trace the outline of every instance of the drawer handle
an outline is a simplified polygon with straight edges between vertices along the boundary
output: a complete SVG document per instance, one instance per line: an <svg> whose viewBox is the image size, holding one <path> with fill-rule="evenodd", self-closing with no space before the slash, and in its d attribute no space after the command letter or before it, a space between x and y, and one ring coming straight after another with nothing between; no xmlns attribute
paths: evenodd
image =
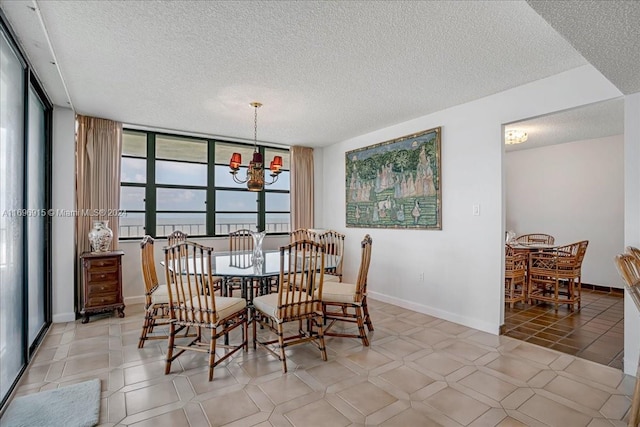
<svg viewBox="0 0 640 427"><path fill-rule="evenodd" d="M101 274L100 278L105 278L105 274Z"/></svg>
<svg viewBox="0 0 640 427"><path fill-rule="evenodd" d="M105 288L106 287L102 286L101 285L100 290L105 290Z"/></svg>

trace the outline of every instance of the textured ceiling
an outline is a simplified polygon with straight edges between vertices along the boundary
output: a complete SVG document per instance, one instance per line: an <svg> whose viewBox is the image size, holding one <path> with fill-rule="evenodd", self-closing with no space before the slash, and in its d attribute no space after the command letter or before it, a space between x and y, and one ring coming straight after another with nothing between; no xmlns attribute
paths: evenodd
<svg viewBox="0 0 640 427"><path fill-rule="evenodd" d="M506 125L505 131L515 129L527 132L528 140L524 143L505 146L506 151L512 151L535 148L552 145L624 134L624 98L610 100L559 112Z"/></svg>
<svg viewBox="0 0 640 427"><path fill-rule="evenodd" d="M190 1L172 2L141 1L0 1L2 7L55 105L72 106L78 113L117 120L130 124L246 139L253 138L253 113L249 103L257 99L264 104L258 115L258 140L289 145L323 146L479 98L586 64L586 60L524 1L334 2L315 1L219 2Z"/></svg>
<svg viewBox="0 0 640 427"><path fill-rule="evenodd" d="M528 4L562 35L595 67L605 76L624 94L640 93L640 2L636 0L607 0L575 0L553 1L528 0Z"/></svg>

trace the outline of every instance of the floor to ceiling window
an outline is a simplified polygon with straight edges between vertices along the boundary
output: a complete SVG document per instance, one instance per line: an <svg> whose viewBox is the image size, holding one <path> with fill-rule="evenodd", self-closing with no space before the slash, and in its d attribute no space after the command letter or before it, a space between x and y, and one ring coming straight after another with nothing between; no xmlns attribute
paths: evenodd
<svg viewBox="0 0 640 427"><path fill-rule="evenodd" d="M14 40L2 16L0 18L0 268L0 408L4 405L32 356L50 321L50 256L49 229L50 220L48 213L50 195L49 146L51 107Z"/></svg>

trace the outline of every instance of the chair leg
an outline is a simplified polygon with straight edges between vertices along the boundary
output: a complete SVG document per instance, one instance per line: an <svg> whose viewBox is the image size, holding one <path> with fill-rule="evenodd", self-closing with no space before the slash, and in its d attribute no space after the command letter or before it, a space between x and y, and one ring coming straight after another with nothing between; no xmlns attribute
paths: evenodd
<svg viewBox="0 0 640 427"><path fill-rule="evenodd" d="M175 327L175 323L171 322L169 329L168 346L166 359L165 370L165 375L170 374L173 353L175 334L176 334Z"/></svg>
<svg viewBox="0 0 640 427"><path fill-rule="evenodd" d="M215 359L216 341L216 331L213 329L211 329L209 356L208 361L209 365L208 380L211 381L213 380L214 370Z"/></svg>
<svg viewBox="0 0 640 427"><path fill-rule="evenodd" d="M248 321L249 311L247 311L245 315L245 317L243 325L243 334L244 350L246 353L249 349L248 345L249 339L248 325Z"/></svg>
<svg viewBox="0 0 640 427"><path fill-rule="evenodd" d="M287 373L286 357L285 353L284 332L283 323L278 323L278 337L280 349L280 358L282 362L283 372L283 373Z"/></svg>
<svg viewBox="0 0 640 427"><path fill-rule="evenodd" d="M253 349L256 350L257 346L257 336L256 329L257 325L256 314L254 310L254 312L252 322L253 329L252 333Z"/></svg>
<svg viewBox="0 0 640 427"><path fill-rule="evenodd" d="M362 307L355 307L357 324L359 332L360 337L364 346L369 346L369 341L364 329L364 325L363 312Z"/></svg>
<svg viewBox="0 0 640 427"><path fill-rule="evenodd" d="M374 331L374 328L372 324L368 309L367 300L366 295L363 299L363 302L362 307L364 314L364 318L365 324L366 324L369 331Z"/></svg>
<svg viewBox="0 0 640 427"><path fill-rule="evenodd" d="M321 352L321 356L323 361L327 361L327 356L325 343L324 338L324 332L323 328L322 319L321 318L319 322L318 320L317 322L318 318L313 319L313 321L317 324L318 328L318 337L317 337L319 345L319 348Z"/></svg>
<svg viewBox="0 0 640 427"><path fill-rule="evenodd" d="M143 348L149 332L150 324L153 318L149 316L151 316L148 310L145 314L145 319L144 317L143 325L140 338L139 340L138 347L139 349Z"/></svg>

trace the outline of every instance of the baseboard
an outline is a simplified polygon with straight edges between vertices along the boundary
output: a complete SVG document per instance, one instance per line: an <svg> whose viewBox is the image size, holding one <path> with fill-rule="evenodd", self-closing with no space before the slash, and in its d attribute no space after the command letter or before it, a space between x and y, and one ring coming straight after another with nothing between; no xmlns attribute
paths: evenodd
<svg viewBox="0 0 640 427"><path fill-rule="evenodd" d="M75 313L71 312L72 313L66 313L54 314L52 317L52 323L63 323L75 321L76 319Z"/></svg>
<svg viewBox="0 0 640 427"><path fill-rule="evenodd" d="M500 330L500 325L493 324L442 310L436 308L390 296L368 290L367 294L369 298L383 302L389 303L395 305L424 314L432 316L455 323L486 332L491 334L498 335Z"/></svg>
<svg viewBox="0 0 640 427"><path fill-rule="evenodd" d="M584 289L595 291L608 293L622 297L624 294L624 289L622 288L618 288L607 286L598 285L585 283L582 283L581 287Z"/></svg>
<svg viewBox="0 0 640 427"><path fill-rule="evenodd" d="M125 305L142 304L143 304L147 301L145 301L145 296L143 295L141 296L125 297L124 300Z"/></svg>

